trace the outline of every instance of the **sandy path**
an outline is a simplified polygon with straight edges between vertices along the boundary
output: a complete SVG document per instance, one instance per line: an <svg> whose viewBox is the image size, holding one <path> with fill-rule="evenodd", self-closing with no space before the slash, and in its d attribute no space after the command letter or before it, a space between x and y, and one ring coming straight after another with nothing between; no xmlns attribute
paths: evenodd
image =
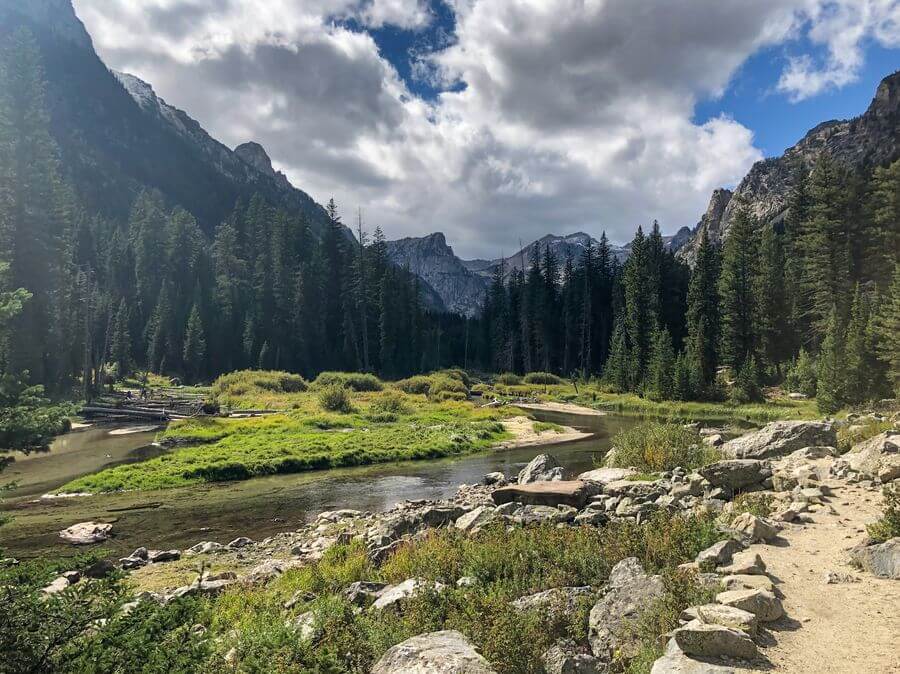
<svg viewBox="0 0 900 674"><path fill-rule="evenodd" d="M865 537L865 524L880 518L881 493L832 480L835 492L828 506L811 515L816 523L807 525L788 525L782 535L789 545L754 545L753 549L759 552L784 595L783 601L786 617L772 625L771 635L774 643L762 650L772 664L772 671L799 674L883 674L900 672L900 581L881 579L855 569L848 564L848 550ZM824 575L830 571L851 574L861 580L856 583L825 584Z"/></svg>
<svg viewBox="0 0 900 674"><path fill-rule="evenodd" d="M606 412L570 403L565 403L548 401L540 403L515 403L514 406L522 409L531 410L543 410L583 416L605 416Z"/></svg>

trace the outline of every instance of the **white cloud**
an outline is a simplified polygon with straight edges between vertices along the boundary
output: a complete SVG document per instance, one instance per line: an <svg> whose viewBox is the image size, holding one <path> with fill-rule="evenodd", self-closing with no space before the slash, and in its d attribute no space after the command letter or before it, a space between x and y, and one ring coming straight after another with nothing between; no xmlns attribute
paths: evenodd
<svg viewBox="0 0 900 674"><path fill-rule="evenodd" d="M840 0L833 2L818 0L807 7L806 16L809 23L808 38L812 43L825 49L827 55L818 60L807 54L790 57L788 66L782 74L777 86L779 90L788 94L793 101L800 101L830 89L839 88L855 81L864 62L864 52L865 42L870 40L888 48L900 47L900 0Z"/></svg>
<svg viewBox="0 0 900 674"><path fill-rule="evenodd" d="M349 212L363 205L370 225L381 224L391 238L443 230L459 254L489 257L549 232L607 230L614 241L629 240L636 226L657 217L667 232L696 222L713 188L737 182L761 155L748 128L725 116L698 125L692 118L697 100L721 94L740 65L758 49L794 38L809 17L815 27L830 19L803 0L694 0L687 4L647 0L450 0L456 19L456 38L432 54L419 55L418 71L438 81L464 83L462 90L445 91L433 103L416 97L380 53L372 37L334 24L335 17L356 17L363 25L423 28L434 19L423 0L89 0L75 2L105 61L151 82L163 98L193 115L215 136L232 146L251 139L261 142L293 182L322 202L332 195ZM896 28L884 19L876 24L885 42Z"/></svg>

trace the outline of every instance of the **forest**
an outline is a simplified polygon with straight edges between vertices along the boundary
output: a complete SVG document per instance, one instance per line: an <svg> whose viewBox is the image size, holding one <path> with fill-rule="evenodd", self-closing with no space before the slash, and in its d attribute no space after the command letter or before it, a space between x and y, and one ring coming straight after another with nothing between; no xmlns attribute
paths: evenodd
<svg viewBox="0 0 900 674"><path fill-rule="evenodd" d="M324 370L364 371L393 379L453 366L489 372L547 371L582 380L601 377L610 389L665 399L757 399L764 385L779 384L817 398L823 411L890 395L900 384L900 162L853 174L824 154L813 165L795 166L794 187L787 213L776 226L758 223L741 208L721 250L703 237L693 270L664 246L659 224L637 230L628 260L622 265L610 255L605 234L597 248L587 247L579 259L556 260L549 250L536 251L526 270L497 268L481 314L473 319L428 311L416 276L389 263L381 228L368 235L360 218L355 238L347 236L334 200L327 205L329 225L317 237L302 214L274 208L260 196L239 204L208 238L192 215L149 190L139 193L128 218L118 222L87 211L61 171L47 111L40 56L29 35L18 32L5 48L0 85L0 248L3 252L4 327L0 349L5 394L12 402L20 396L88 399L106 382L140 371L160 372L198 383L237 369L281 369L312 377Z"/></svg>

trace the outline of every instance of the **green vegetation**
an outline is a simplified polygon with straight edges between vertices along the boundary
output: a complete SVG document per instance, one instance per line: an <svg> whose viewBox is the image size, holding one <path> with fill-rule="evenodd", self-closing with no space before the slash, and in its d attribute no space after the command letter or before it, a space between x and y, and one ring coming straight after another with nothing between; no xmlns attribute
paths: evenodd
<svg viewBox="0 0 900 674"><path fill-rule="evenodd" d="M767 517L772 513L774 500L772 494L768 492L750 492L746 493L738 494L733 498L732 508L726 516L726 523L729 524L739 515L743 513L749 513L759 517Z"/></svg>
<svg viewBox="0 0 900 674"><path fill-rule="evenodd" d="M698 433L678 424L656 422L650 421L620 432L613 439L614 451L607 455L610 465L617 467L634 467L640 471L649 473L667 471L680 467L691 470L720 459L719 451L701 444Z"/></svg>
<svg viewBox="0 0 900 674"><path fill-rule="evenodd" d="M844 424L837 428L838 450L842 453L846 453L854 446L886 431L893 429L894 425L888 421L880 421L870 419Z"/></svg>
<svg viewBox="0 0 900 674"><path fill-rule="evenodd" d="M18 567L0 569L0 594L5 606L0 618L0 672L141 671L151 673L175 671L223 672L225 654L233 649L241 671L366 673L388 647L418 633L442 629L460 629L501 674L540 674L540 654L562 636L586 645L589 598L580 602L575 611L536 609L520 611L510 605L516 598L555 587L590 585L600 589L618 560L636 555L650 572L664 574L667 593L634 629L642 653L652 647L677 613L703 596L693 576L674 574L675 567L720 538L709 516L680 517L659 513L643 524L620 522L603 528L491 527L471 537L451 529L435 531L403 546L380 567L371 564L361 543L335 546L319 561L287 572L264 587L236 585L215 599L180 599L163 606L145 601L127 615L120 611L129 589L119 575L103 581L84 580L46 601L39 591L61 568L27 561ZM408 601L397 611L359 611L343 597L343 589L357 579L395 583L414 576L442 582L447 590L424 593ZM308 611L315 615L314 637L308 642L298 638L290 620ZM455 582L464 575L476 578L474 586L458 588ZM302 599L288 610L282 604L298 594Z"/></svg>
<svg viewBox="0 0 900 674"><path fill-rule="evenodd" d="M900 485L895 484L886 486L883 490L884 504L884 516L874 523L867 526L868 535L874 543L880 543L895 537L900 537Z"/></svg>
<svg viewBox="0 0 900 674"><path fill-rule="evenodd" d="M539 433L549 431L560 432L564 429L561 425L549 422L533 422L533 428L534 432Z"/></svg>
<svg viewBox="0 0 900 674"><path fill-rule="evenodd" d="M338 383L334 383L323 386L319 389L317 397L320 407L327 412L336 412L344 414L348 414L353 411L350 395L345 387Z"/></svg>
<svg viewBox="0 0 900 674"><path fill-rule="evenodd" d="M522 383L522 377L516 374L507 372L499 374L495 379L495 382L499 384L508 385L517 385Z"/></svg>
<svg viewBox="0 0 900 674"><path fill-rule="evenodd" d="M523 380L525 384L552 385L561 384L562 382L561 378L554 374L546 372L529 372L524 376Z"/></svg>
<svg viewBox="0 0 900 674"><path fill-rule="evenodd" d="M383 384L378 378L371 374L365 373L343 372L321 372L313 382L313 386L317 388L324 388L337 385L346 388L359 392L370 391L379 391L383 389Z"/></svg>
<svg viewBox="0 0 900 674"><path fill-rule="evenodd" d="M308 386L304 379L298 375L283 372L256 370L242 370L223 375L214 382L211 391L213 399L224 407L236 408L251 406L259 402L261 397L268 396L272 394L281 394L303 392L307 390Z"/></svg>

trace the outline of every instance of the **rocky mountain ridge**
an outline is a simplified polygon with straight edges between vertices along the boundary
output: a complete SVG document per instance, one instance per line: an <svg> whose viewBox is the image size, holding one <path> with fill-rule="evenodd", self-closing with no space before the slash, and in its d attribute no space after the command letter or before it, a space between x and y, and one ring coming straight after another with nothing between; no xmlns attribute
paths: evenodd
<svg viewBox="0 0 900 674"><path fill-rule="evenodd" d="M823 122L812 129L796 144L779 157L767 158L756 163L734 191L720 188L713 192L707 210L695 228L691 240L679 251L682 258L691 263L695 257L702 228L706 227L711 240L717 244L724 241L733 222L739 204L744 203L753 217L764 223L775 224L784 216L798 168L808 170L822 152L826 152L850 169L869 168L891 162L900 157L900 70L884 78L879 85L869 106L863 114L850 120L834 120Z"/></svg>

